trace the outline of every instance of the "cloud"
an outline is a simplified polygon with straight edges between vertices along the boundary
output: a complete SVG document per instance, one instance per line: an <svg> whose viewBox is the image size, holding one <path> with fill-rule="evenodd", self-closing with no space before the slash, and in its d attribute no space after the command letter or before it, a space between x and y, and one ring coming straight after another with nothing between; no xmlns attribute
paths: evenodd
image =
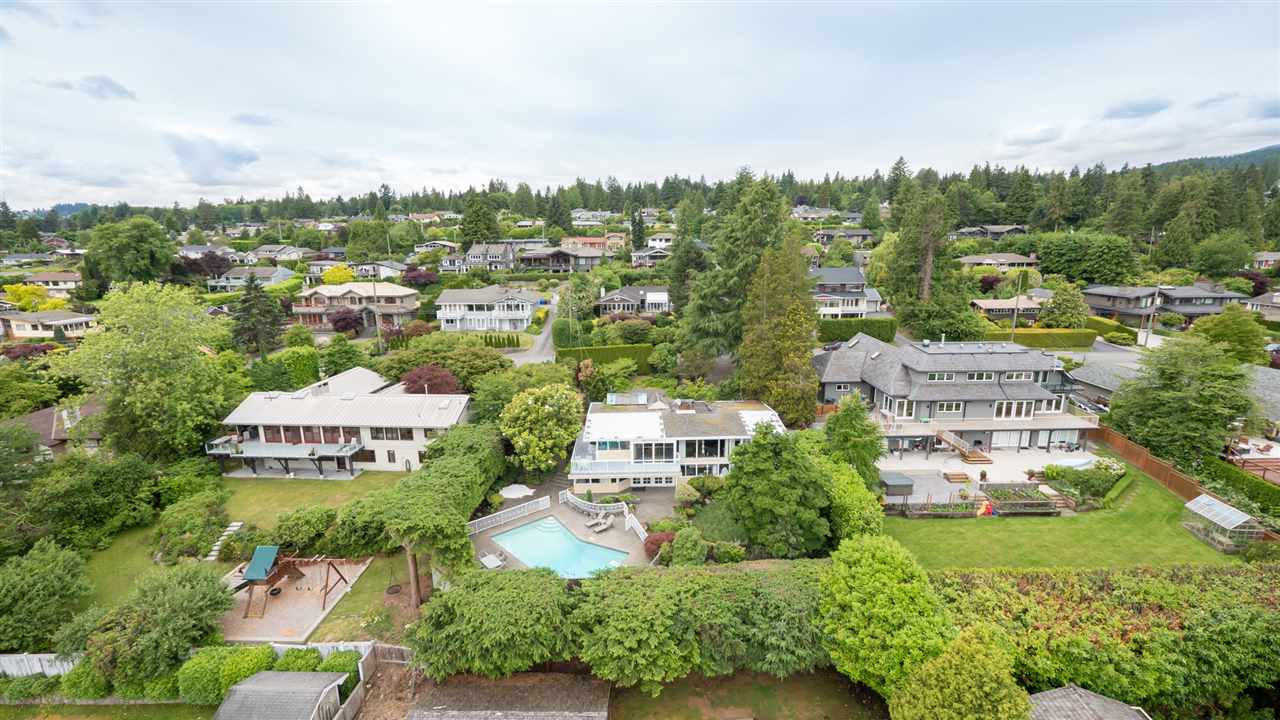
<svg viewBox="0 0 1280 720"><path fill-rule="evenodd" d="M1257 101L1255 109L1254 117L1261 119L1273 119L1280 118L1280 98L1271 98Z"/></svg>
<svg viewBox="0 0 1280 720"><path fill-rule="evenodd" d="M232 182L236 173L246 166L259 160L258 152L237 144L221 141L204 135L167 133L165 139L189 179L198 185L223 185Z"/></svg>
<svg viewBox="0 0 1280 720"><path fill-rule="evenodd" d="M250 113L240 113L232 116L232 121L238 124L257 127L266 127L276 125L277 121L272 117L267 115Z"/></svg>
<svg viewBox="0 0 1280 720"><path fill-rule="evenodd" d="M28 18L50 27L56 27L58 23L54 16L45 9L36 4L19 0L4 0L0 5L0 11Z"/></svg>
<svg viewBox="0 0 1280 720"><path fill-rule="evenodd" d="M65 182L74 185L102 188L118 188L127 186L126 178L117 172L110 172L80 163L69 163L58 158L46 149L6 153L3 160L12 168L27 174Z"/></svg>
<svg viewBox="0 0 1280 720"><path fill-rule="evenodd" d="M1133 100L1111 106L1107 108L1103 115L1103 119L1136 119L1148 117L1158 114L1171 107L1173 103L1167 99L1157 98L1146 98Z"/></svg>
<svg viewBox="0 0 1280 720"><path fill-rule="evenodd" d="M47 88L70 91L77 91L100 100L123 99L136 101L138 99L135 93L108 76L104 75L94 75L84 77L76 84L64 79L58 79L39 83Z"/></svg>
<svg viewBox="0 0 1280 720"><path fill-rule="evenodd" d="M0 47L12 45L12 40L10 35L6 29L2 26L0 26Z"/></svg>
<svg viewBox="0 0 1280 720"><path fill-rule="evenodd" d="M1009 146L1022 147L1040 145L1052 142L1063 136L1060 128L1049 126L1045 126L1023 133L1016 133L1008 136L1004 139L1004 143Z"/></svg>
<svg viewBox="0 0 1280 720"><path fill-rule="evenodd" d="M1225 102L1239 98L1239 93L1225 92L1202 100L1195 103L1194 106L1197 109L1204 109L1219 105Z"/></svg>

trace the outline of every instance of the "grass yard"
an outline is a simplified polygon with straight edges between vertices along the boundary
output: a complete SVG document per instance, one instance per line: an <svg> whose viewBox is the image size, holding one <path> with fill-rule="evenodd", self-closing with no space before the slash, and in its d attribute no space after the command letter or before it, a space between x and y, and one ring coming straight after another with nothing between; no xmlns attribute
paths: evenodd
<svg viewBox="0 0 1280 720"><path fill-rule="evenodd" d="M1236 561L1206 546L1179 525L1184 502L1143 472L1129 466L1133 481L1114 507L1066 517L983 517L972 519L926 519L886 518L886 532L904 544L927 569L966 567L1118 567L1142 565L1163 565L1193 562L1226 564Z"/></svg>
<svg viewBox="0 0 1280 720"><path fill-rule="evenodd" d="M345 640L365 640L376 639L396 643L403 638L403 627L409 617L400 611L407 610L407 600L389 608L385 603L388 597L404 601L401 596L386 596L385 589L393 584L406 585L408 574L406 561L403 554L376 557L346 595L342 597L332 611L308 638L308 642L327 642ZM385 618L366 626L366 620L375 617L375 612L386 609ZM405 587L401 594L406 597L409 589Z"/></svg>
<svg viewBox="0 0 1280 720"><path fill-rule="evenodd" d="M210 720L216 712L216 706L196 706L176 704L162 704L160 705L78 706L0 706L0 720Z"/></svg>
<svg viewBox="0 0 1280 720"><path fill-rule="evenodd" d="M742 718L765 720L878 720L889 717L882 700L870 690L853 684L836 672L826 671L809 674L799 674L780 680L768 675L742 672L731 676L715 678L691 677L666 685L658 698L652 698L638 689L615 689L610 707L610 718L617 720L728 720Z"/></svg>
<svg viewBox="0 0 1280 720"><path fill-rule="evenodd" d="M393 486L407 474L401 472L365 471L352 480L313 480L278 478L256 478L252 479L224 478L225 487L233 493L226 506L230 521L239 521L265 528L273 526L279 514L300 508L319 506L336 507L374 491Z"/></svg>
<svg viewBox="0 0 1280 720"><path fill-rule="evenodd" d="M151 553L148 543L151 532L151 527L129 529L119 534L107 549L93 553L87 561L87 575L93 589L89 604L96 604L102 607L112 607L126 596L137 578L158 566L151 562Z"/></svg>

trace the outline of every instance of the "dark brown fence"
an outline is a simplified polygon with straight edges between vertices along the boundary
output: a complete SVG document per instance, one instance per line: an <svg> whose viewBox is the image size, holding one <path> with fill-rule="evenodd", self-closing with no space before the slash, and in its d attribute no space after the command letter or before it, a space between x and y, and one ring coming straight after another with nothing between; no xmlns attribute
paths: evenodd
<svg viewBox="0 0 1280 720"><path fill-rule="evenodd" d="M1263 462L1232 456L1229 460L1244 470L1274 484L1280 485L1280 461L1273 460Z"/></svg>
<svg viewBox="0 0 1280 720"><path fill-rule="evenodd" d="M1109 427L1101 426L1089 431L1089 439L1104 444L1125 460L1150 476L1183 499L1190 500L1202 494L1207 494L1224 502L1228 502L1202 487L1196 479L1178 470L1171 464L1155 456L1148 450ZM1265 539L1272 541L1280 541L1280 534L1267 530L1264 534Z"/></svg>

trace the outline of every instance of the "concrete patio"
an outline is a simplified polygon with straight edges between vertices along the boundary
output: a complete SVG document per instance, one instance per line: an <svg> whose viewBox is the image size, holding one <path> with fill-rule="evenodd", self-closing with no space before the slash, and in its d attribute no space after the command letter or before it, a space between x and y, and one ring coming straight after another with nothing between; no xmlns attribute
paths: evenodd
<svg viewBox="0 0 1280 720"><path fill-rule="evenodd" d="M986 470L988 482L1006 483L1013 482L1027 482L1026 469L1042 470L1048 464L1071 464L1097 459L1097 455L1087 451L1047 451L1043 449L1005 449L983 450L994 461L989 465L963 463L958 452L944 448L926 454L920 451L906 452L900 457L895 453L883 457L877 463L879 470L905 472L910 475L915 471L934 476L945 485L958 489L962 485L947 482L941 478L941 473L967 473L974 482L979 479L982 471Z"/></svg>

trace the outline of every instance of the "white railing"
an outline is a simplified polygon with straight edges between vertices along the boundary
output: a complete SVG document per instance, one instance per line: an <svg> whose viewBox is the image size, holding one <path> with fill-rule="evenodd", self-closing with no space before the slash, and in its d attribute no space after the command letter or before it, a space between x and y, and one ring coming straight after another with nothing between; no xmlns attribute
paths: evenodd
<svg viewBox="0 0 1280 720"><path fill-rule="evenodd" d="M625 503L615 503L603 504L588 502L577 497L568 490L561 490L558 496L559 503L566 503L583 512L588 513L627 513L627 507Z"/></svg>
<svg viewBox="0 0 1280 720"><path fill-rule="evenodd" d="M633 515L628 511L624 511L624 527L635 532L642 543L647 539L647 533L643 527L642 523Z"/></svg>
<svg viewBox="0 0 1280 720"><path fill-rule="evenodd" d="M545 496L535 500L503 510L493 514L476 519L467 523L469 536L498 526L541 510L550 509L550 496Z"/></svg>

